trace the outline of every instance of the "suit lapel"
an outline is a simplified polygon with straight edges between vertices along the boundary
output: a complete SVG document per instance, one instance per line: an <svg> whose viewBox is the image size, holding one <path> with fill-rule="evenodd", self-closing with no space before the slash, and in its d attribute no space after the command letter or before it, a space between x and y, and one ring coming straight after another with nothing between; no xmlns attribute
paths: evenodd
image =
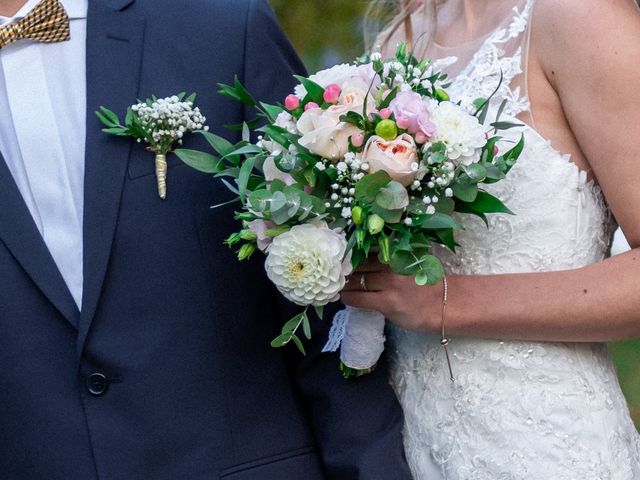
<svg viewBox="0 0 640 480"><path fill-rule="evenodd" d="M128 139L110 136L100 131L102 127L94 112L101 106L105 106L119 113L123 113L129 105L134 103L138 95L141 67L144 27L144 20L125 8L134 0L114 0L109 3L102 0L90 0L87 24L87 133L85 173L84 236L84 295L79 327L78 352L82 352L91 324L96 312L110 256L132 142Z"/></svg>
<svg viewBox="0 0 640 480"><path fill-rule="evenodd" d="M68 321L73 327L78 329L79 311L29 211L4 159L0 153L0 239L8 248L25 271L45 295Z"/></svg>

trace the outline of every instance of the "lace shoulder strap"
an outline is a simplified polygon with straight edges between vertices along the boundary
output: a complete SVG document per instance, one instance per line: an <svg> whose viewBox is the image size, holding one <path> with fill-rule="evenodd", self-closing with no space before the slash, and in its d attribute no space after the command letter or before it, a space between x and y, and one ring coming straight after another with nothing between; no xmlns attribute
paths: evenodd
<svg viewBox="0 0 640 480"><path fill-rule="evenodd" d="M491 103L500 104L507 99L504 113L514 117L530 110L527 94L526 70L528 59L531 17L535 0L522 0L513 7L509 18L499 27L488 36L466 65L454 79L452 87L458 100L470 107L476 98L487 98L497 89Z"/></svg>

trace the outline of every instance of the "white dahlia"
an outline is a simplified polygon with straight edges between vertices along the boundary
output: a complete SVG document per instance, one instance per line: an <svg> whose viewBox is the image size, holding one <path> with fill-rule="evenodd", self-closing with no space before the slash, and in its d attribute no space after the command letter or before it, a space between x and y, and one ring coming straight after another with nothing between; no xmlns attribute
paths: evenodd
<svg viewBox="0 0 640 480"><path fill-rule="evenodd" d="M269 248L265 266L269 278L287 299L301 306L323 306L339 299L339 295L345 284L346 278L352 271L350 255L345 256L347 241L344 233L330 229L324 221L311 224L305 224L294 227L289 231L276 237Z"/></svg>
<svg viewBox="0 0 640 480"><path fill-rule="evenodd" d="M479 161L482 147L486 144L485 130L476 117L472 115L461 107L451 102L442 102L438 104L433 102L430 109L430 119L436 128L436 135L431 138L431 142L443 142L447 148L447 156L453 161L467 165Z"/></svg>

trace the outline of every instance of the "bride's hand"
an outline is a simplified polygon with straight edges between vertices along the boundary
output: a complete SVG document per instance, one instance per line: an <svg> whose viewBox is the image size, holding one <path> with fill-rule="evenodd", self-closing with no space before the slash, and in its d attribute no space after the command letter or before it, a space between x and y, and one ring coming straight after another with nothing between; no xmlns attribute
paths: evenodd
<svg viewBox="0 0 640 480"><path fill-rule="evenodd" d="M431 286L418 286L413 277L397 275L391 271L389 267L376 261L368 261L362 265L348 278L348 282L341 295L342 302L349 306L379 311L387 318L400 327L411 330L435 332L440 329L443 293L443 285Z"/></svg>

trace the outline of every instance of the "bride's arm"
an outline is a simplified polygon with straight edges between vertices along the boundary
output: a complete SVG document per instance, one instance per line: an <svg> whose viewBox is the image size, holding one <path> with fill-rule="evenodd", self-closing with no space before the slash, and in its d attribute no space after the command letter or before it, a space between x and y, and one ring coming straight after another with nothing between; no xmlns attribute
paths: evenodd
<svg viewBox="0 0 640 480"><path fill-rule="evenodd" d="M543 54L541 66L559 98L566 118L612 210L634 250L588 267L564 272L484 276L454 276L449 278L449 298L447 312L448 334L550 341L610 341L640 336L640 15L632 0L539 0L536 28L543 33L534 37L543 39L537 47ZM394 275L374 263L364 267L369 294L361 291L358 273L343 296L343 302L354 306L379 310L394 322L411 329L437 332L440 328L442 287L417 287L412 279Z"/></svg>

